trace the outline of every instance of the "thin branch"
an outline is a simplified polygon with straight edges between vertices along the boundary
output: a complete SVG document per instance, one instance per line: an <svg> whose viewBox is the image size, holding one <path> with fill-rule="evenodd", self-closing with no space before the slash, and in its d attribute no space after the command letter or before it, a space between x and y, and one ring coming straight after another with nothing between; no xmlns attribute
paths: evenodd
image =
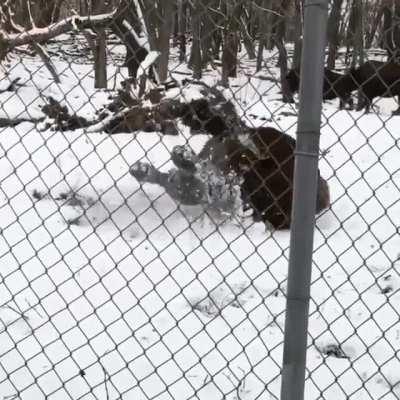
<svg viewBox="0 0 400 400"><path fill-rule="evenodd" d="M32 45L36 51L42 60L42 61L52 76L54 80L57 83L61 83L60 78L55 66L47 52L43 46L38 43L36 43Z"/></svg>
<svg viewBox="0 0 400 400"><path fill-rule="evenodd" d="M46 51L43 46L38 43L32 43L32 46L36 51L40 57L45 66L48 70L56 83L60 83L60 79L55 66L51 60L50 57ZM26 30L22 26L14 22L10 9L8 7L9 20L14 30L21 34ZM32 30L37 29L31 13L31 7L30 0L27 0L27 6ZM0 34L1 36L1 31ZM1 42L0 45L1 47ZM1 61L1 56L0 59Z"/></svg>
<svg viewBox="0 0 400 400"><path fill-rule="evenodd" d="M30 0L26 0L26 2L29 18L32 30L33 29L37 28L36 27L32 14L31 8L31 4Z"/></svg>
<svg viewBox="0 0 400 400"><path fill-rule="evenodd" d="M284 15L275 11L274 10L265 8L261 6L254 2L253 3L254 7L265 12L273 14L280 17L284 17Z"/></svg>
<svg viewBox="0 0 400 400"><path fill-rule="evenodd" d="M106 370L102 364L101 365L104 375L104 380L106 396L106 400L109 400L110 398L107 382L109 379L108 374Z"/></svg>
<svg viewBox="0 0 400 400"><path fill-rule="evenodd" d="M20 33L8 33L2 29L0 29L0 48L5 47L9 50L19 46L47 41L67 32L74 31L81 31L87 29L93 29L110 26L114 21L117 10L112 11L114 12L92 16L72 16L43 28L36 28L24 31Z"/></svg>

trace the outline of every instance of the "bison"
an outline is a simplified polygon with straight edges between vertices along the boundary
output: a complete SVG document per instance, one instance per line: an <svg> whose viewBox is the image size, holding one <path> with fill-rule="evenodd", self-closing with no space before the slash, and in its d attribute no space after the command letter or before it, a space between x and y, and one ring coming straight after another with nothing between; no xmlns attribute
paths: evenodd
<svg viewBox="0 0 400 400"><path fill-rule="evenodd" d="M340 109L344 108L347 103L352 110L353 107L353 102L351 96L351 92L345 89L345 79L347 82L345 75L335 72L327 68L324 69L323 92L323 100L331 100L336 98L340 98ZM291 69L286 76L289 88L292 94L299 91L300 83L300 71L297 67L297 69Z"/></svg>
<svg viewBox="0 0 400 400"><path fill-rule="evenodd" d="M367 113L369 112L372 102L375 97L392 97L400 95L400 65L394 62L367 61L357 68L352 68L345 76L344 80L337 88L338 91L350 93L352 91L360 89L364 99L364 103L360 103L357 108L358 111L365 107ZM399 113L398 109L395 113Z"/></svg>

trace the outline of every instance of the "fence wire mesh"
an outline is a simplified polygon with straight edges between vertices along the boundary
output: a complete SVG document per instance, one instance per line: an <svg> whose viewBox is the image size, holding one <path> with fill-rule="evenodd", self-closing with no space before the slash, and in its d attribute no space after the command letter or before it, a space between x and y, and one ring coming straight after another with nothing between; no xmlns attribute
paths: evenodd
<svg viewBox="0 0 400 400"><path fill-rule="evenodd" d="M303 1L166 1L162 0L12 2L0 0L0 397L4 399L208 399L278 399L280 391L296 125L297 120ZM325 72L316 224L307 351L306 399L400 399L399 251L400 197L397 97L400 93L400 66L378 47L372 16L381 11L377 2L364 3L366 40L376 47L366 51L358 47L357 9L363 2L353 1L334 11L342 2L331 2L329 39L333 31L354 33L347 51L330 38L328 62L336 64ZM379 41L391 39L390 55L396 55L396 30L385 25Z"/></svg>

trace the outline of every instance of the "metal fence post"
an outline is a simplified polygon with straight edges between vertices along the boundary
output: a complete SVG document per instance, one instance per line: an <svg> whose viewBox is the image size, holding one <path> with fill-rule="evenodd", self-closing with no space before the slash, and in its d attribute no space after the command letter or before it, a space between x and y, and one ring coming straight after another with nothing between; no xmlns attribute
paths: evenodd
<svg viewBox="0 0 400 400"><path fill-rule="evenodd" d="M300 101L295 159L294 184L289 266L283 360L281 395L281 400L304 400L304 394L309 303L316 202L320 123L321 118L323 74L329 0L305 0L305 11L303 49L301 68Z"/></svg>

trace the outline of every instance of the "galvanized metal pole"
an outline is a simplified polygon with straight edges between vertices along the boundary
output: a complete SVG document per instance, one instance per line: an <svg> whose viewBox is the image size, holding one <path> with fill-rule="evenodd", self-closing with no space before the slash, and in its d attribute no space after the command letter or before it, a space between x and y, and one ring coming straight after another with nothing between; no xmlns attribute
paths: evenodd
<svg viewBox="0 0 400 400"><path fill-rule="evenodd" d="M291 230L288 283L282 377L281 400L304 400L304 395L308 321L313 243L316 207L320 126L321 118L323 74L329 0L305 0L305 13L300 86L300 102L295 159L293 204Z"/></svg>

